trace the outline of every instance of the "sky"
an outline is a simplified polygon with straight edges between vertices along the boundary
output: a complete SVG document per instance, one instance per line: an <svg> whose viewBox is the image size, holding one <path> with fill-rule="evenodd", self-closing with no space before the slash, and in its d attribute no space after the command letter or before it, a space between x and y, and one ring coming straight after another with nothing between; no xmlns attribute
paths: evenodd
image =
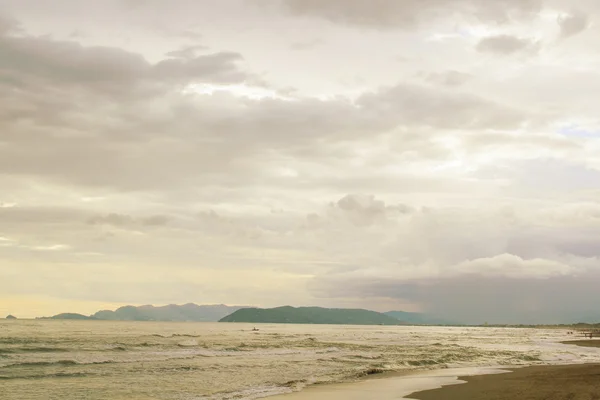
<svg viewBox="0 0 600 400"><path fill-rule="evenodd" d="M600 100L600 2L593 0L177 0L53 0L0 0L0 314L33 317L72 311L87 314L124 305L184 303L274 306L289 304L424 312L467 323L544 323L600 321L600 118L597 111Z"/></svg>

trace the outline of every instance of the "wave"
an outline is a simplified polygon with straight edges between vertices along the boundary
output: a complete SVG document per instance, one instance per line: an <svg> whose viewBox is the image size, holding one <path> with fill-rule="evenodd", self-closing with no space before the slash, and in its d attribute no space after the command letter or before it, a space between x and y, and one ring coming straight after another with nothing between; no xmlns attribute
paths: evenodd
<svg viewBox="0 0 600 400"><path fill-rule="evenodd" d="M26 344L35 343L36 341L32 339L16 338L10 337L6 337L8 338L0 338L0 344Z"/></svg>
<svg viewBox="0 0 600 400"><path fill-rule="evenodd" d="M129 350L125 345L121 344L117 344L103 349L89 349L75 348L53 347L20 347L6 348L0 349L0 356L8 354L33 353L68 353L85 351L98 352L128 351ZM155 346L154 344L143 343L138 346L142 347L146 347Z"/></svg>
<svg viewBox="0 0 600 400"><path fill-rule="evenodd" d="M390 371L388 369L376 367L370 367L353 374L338 376L336 378L328 377L292 380L279 385L248 388L233 392L218 393L210 396L199 398L203 400L233 400L244 399L251 400L300 391L307 387L312 385L327 384L338 382L351 382L366 377L384 373Z"/></svg>
<svg viewBox="0 0 600 400"><path fill-rule="evenodd" d="M162 335L160 334L152 334L148 336L154 337L165 338L187 337L190 338L198 338L202 337L201 335L181 334Z"/></svg>
<svg viewBox="0 0 600 400"><path fill-rule="evenodd" d="M18 348L14 348L0 349L0 354L5 354L26 353L50 353L69 352L74 350L64 348L46 347L20 347Z"/></svg>
<svg viewBox="0 0 600 400"><path fill-rule="evenodd" d="M120 362L108 360L107 361L89 362L78 362L74 360L61 360L57 361L51 361L29 362L23 362L11 364L0 367L0 369L20 368L33 367L47 367L60 366L67 367L76 366L95 365L112 364ZM129 361L132 362L139 362L137 361Z"/></svg>
<svg viewBox="0 0 600 400"><path fill-rule="evenodd" d="M373 367L375 368L369 368L356 374L356 377L360 378L373 375L381 374L387 372L388 372L388 370L381 368L377 367Z"/></svg>
<svg viewBox="0 0 600 400"><path fill-rule="evenodd" d="M73 360L62 360L58 361L54 361L46 362L48 361L32 362L28 362L16 363L1 367L7 369L7 368L30 367L37 367L60 366L68 366L79 365L79 363Z"/></svg>
<svg viewBox="0 0 600 400"><path fill-rule="evenodd" d="M201 397L198 399L207 400L238 400L240 399L251 400L278 395L290 393L294 391L291 388L283 386L266 386L264 387L249 388L235 392L225 393L219 393L211 396Z"/></svg>
<svg viewBox="0 0 600 400"><path fill-rule="evenodd" d="M32 375L8 376L4 376L0 375L0 381L5 380L16 380L23 379L21 380L36 379L61 378L81 378L90 376L92 374L80 372L69 373L61 372L52 374Z"/></svg>

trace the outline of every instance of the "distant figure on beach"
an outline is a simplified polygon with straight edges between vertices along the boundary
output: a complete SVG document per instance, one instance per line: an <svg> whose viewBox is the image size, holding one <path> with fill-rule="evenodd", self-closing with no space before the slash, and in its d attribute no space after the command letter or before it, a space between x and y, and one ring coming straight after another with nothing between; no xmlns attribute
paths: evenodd
<svg viewBox="0 0 600 400"><path fill-rule="evenodd" d="M258 330L255 326L252 330L253 331L259 331L259 328Z"/></svg>

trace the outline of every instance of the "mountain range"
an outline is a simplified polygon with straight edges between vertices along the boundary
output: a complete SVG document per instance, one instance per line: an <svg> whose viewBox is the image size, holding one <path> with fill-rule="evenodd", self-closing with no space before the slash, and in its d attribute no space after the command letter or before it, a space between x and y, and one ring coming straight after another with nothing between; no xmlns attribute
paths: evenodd
<svg viewBox="0 0 600 400"><path fill-rule="evenodd" d="M404 323L393 317L373 311L361 309L333 309L317 307L298 307L285 306L270 309L252 308L246 308L238 310L220 320L220 322L275 323L310 324L337 324L360 325L400 325Z"/></svg>
<svg viewBox="0 0 600 400"><path fill-rule="evenodd" d="M286 306L268 309L221 305L198 305L189 303L181 305L154 306L150 305L121 307L116 310L101 310L90 316L73 313L63 313L45 319L92 320L127 321L201 322L245 322L327 324L373 324L394 325L403 324L426 325L452 325L448 322L422 313L398 311L391 311L384 313L361 309L335 309L316 307L297 307Z"/></svg>
<svg viewBox="0 0 600 400"><path fill-rule="evenodd" d="M98 312L91 316L93 319L108 320L147 321L175 321L214 322L242 308L241 306L211 305L198 305L191 303L183 305L174 305L174 304L158 307L147 305L137 307L133 306L126 306L113 311L106 310Z"/></svg>
<svg viewBox="0 0 600 400"><path fill-rule="evenodd" d="M211 305L198 305L190 303L183 305L177 305L173 304L169 305L156 307L151 305L137 306L124 306L114 311L108 310L103 310L89 316L72 313L65 313L56 315L47 319L107 320L118 321L154 321L177 322L215 322L224 317L243 307L241 306Z"/></svg>

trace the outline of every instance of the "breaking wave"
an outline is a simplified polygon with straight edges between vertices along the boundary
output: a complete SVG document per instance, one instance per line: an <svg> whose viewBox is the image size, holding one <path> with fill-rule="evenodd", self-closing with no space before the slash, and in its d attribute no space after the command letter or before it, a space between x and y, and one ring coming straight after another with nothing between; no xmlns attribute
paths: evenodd
<svg viewBox="0 0 600 400"><path fill-rule="evenodd" d="M91 376L92 374L81 372L65 373L67 372L59 372L55 373L47 374L29 375L9 376L4 376L0 375L0 381L17 380L42 379L61 378L83 378Z"/></svg>
<svg viewBox="0 0 600 400"><path fill-rule="evenodd" d="M10 348L0 349L0 354L5 354L26 353L54 353L69 352L74 350L72 349L63 348L47 347L19 347L15 348Z"/></svg>
<svg viewBox="0 0 600 400"><path fill-rule="evenodd" d="M58 361L50 361L28 362L19 362L2 366L1 365L0 369L27 368L38 367L55 367L59 366L66 367L76 366L95 365L112 364L118 362L107 360L108 361L88 362L79 362L72 360L60 360Z"/></svg>
<svg viewBox="0 0 600 400"><path fill-rule="evenodd" d="M202 399L215 400L254 399L301 390L307 386L338 382L350 382L397 371L443 369L448 368L547 364L569 360L600 361L600 355L596 349L577 348L559 344L563 338L559 330L454 328L424 327L380 327L263 325L258 332L250 332L252 326L223 324L107 323L84 331L81 324L46 325L40 322L34 331L27 325L20 330L15 329L0 339L0 378L8 388L10 380L30 379L26 386L19 382L14 387L30 387L42 394L50 384L66 393L63 400L77 400L76 396L67 393L71 383L68 378L77 379L77 387L95 386L99 377L111 383L102 394L107 398L117 398L125 391L147 395L153 398L170 398L177 392L180 400ZM158 376L162 384L154 385Z"/></svg>

